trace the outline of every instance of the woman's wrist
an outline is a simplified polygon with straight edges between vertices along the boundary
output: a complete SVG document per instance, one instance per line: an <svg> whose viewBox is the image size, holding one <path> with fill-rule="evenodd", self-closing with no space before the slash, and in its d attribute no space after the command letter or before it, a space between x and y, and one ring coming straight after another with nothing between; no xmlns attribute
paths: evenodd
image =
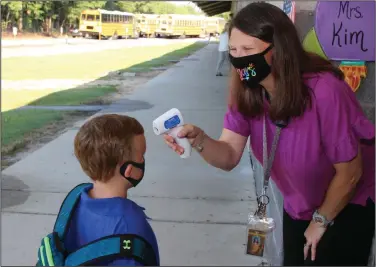
<svg viewBox="0 0 376 267"><path fill-rule="evenodd" d="M207 136L203 130L201 130L202 132L200 135L198 142L192 147L195 148L197 152L201 153L203 151L204 147L204 143L207 137Z"/></svg>

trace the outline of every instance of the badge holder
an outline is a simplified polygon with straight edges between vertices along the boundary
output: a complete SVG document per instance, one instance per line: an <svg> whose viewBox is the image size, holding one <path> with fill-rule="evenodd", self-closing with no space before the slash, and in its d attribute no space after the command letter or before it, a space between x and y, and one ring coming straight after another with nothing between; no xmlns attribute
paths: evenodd
<svg viewBox="0 0 376 267"><path fill-rule="evenodd" d="M258 208L254 214L249 214L248 219L246 233L246 249L245 253L248 255L255 256L263 258L261 264L258 266L271 266L264 258L265 254L265 244L267 239L275 228L275 224L274 219L266 216L266 207L269 202L269 197L265 195L262 195L257 198Z"/></svg>

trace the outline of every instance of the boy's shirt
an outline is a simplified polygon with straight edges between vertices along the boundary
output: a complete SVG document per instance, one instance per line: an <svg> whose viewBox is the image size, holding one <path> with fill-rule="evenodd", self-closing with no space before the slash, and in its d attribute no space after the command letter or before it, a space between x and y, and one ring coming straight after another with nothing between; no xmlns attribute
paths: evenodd
<svg viewBox="0 0 376 267"><path fill-rule="evenodd" d="M155 235L142 208L132 201L128 199L118 197L102 199L93 199L89 197L88 193L93 187L91 185L82 192L80 200L71 220L64 243L68 252L72 252L82 246L99 238L116 234L136 234L146 239L154 249L157 258L158 266L160 263L158 245ZM143 266L132 258L124 258L113 259L99 262L97 265L118 266Z"/></svg>

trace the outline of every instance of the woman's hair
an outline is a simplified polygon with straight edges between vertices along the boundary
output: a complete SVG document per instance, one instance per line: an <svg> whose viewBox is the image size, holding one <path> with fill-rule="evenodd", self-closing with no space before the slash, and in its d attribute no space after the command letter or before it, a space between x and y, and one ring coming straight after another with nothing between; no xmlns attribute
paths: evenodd
<svg viewBox="0 0 376 267"><path fill-rule="evenodd" d="M291 117L297 117L303 114L306 108L311 105L311 99L310 88L307 87L304 82L303 74L312 74L322 72L331 72L340 79L343 79L343 73L329 61L324 59L317 55L305 51L300 41L298 33L293 23L287 15L279 8L271 4L265 3L251 3L244 8L232 19L229 30L230 35L233 28L236 28L245 34L255 37L265 42L273 44L271 70L275 80L276 90L276 94L272 101L269 113L272 120L286 120ZM232 67L230 83L230 106L235 107L241 113L249 117L259 117L263 112L262 87L248 89L244 88L236 71Z"/></svg>

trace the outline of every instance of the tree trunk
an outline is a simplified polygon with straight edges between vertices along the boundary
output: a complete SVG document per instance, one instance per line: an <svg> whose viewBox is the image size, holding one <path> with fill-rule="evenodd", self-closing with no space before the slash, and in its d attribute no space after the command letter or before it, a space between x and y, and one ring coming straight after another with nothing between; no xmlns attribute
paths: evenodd
<svg viewBox="0 0 376 267"><path fill-rule="evenodd" d="M20 16L18 20L18 31L21 32L22 32L23 28L23 17L21 13Z"/></svg>
<svg viewBox="0 0 376 267"><path fill-rule="evenodd" d="M51 36L52 32L52 19L50 16L48 19L48 32Z"/></svg>
<svg viewBox="0 0 376 267"><path fill-rule="evenodd" d="M18 32L22 32L23 28L23 22L24 8L24 4L22 1L22 7L20 11L19 12L18 28Z"/></svg>

